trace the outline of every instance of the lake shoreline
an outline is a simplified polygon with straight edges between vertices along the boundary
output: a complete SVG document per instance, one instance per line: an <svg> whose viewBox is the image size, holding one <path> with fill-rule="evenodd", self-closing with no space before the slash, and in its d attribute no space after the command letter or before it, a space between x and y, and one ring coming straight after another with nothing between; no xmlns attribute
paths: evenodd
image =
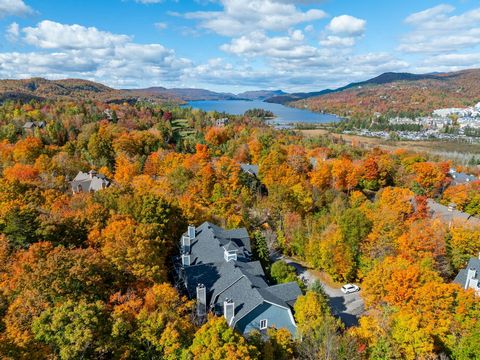
<svg viewBox="0 0 480 360"><path fill-rule="evenodd" d="M318 113L305 109L300 109L286 106L281 104L269 103L259 100L209 100L205 101L197 100L188 102L181 106L196 108L205 111L216 111L220 113L224 113L234 115L243 115L248 110L258 108L273 112L276 118L267 121L274 123L271 125L288 126L293 126L300 123L311 124L324 124L337 122L343 120L335 115Z"/></svg>

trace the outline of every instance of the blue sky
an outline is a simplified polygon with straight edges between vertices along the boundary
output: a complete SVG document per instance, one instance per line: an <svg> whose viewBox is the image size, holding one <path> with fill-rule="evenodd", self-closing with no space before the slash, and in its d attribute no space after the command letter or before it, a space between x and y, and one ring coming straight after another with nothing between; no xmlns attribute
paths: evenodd
<svg viewBox="0 0 480 360"><path fill-rule="evenodd" d="M427 72L456 70L480 66L480 3L476 0L441 1L425 0L418 1L352 0L107 0L0 0L0 78L23 78L38 76L53 79L72 77L98 81L117 88L128 88L152 86L179 87L200 87L220 91L237 92L254 89L282 89L286 91L308 91L341 86L353 81L364 80L387 71Z"/></svg>

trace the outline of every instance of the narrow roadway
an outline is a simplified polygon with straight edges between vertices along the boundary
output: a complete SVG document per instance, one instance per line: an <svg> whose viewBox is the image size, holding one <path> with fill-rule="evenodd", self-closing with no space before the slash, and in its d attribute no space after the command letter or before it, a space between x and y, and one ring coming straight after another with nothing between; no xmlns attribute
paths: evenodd
<svg viewBox="0 0 480 360"><path fill-rule="evenodd" d="M307 286L312 284L317 280L321 283L326 294L329 298L329 301L333 314L341 319L344 323L346 327L350 327L358 325L358 318L364 311L364 303L361 297L361 290L358 292L350 294L345 294L339 289L331 287L302 265L292 259L283 256L281 258L287 263L295 267L297 274Z"/></svg>

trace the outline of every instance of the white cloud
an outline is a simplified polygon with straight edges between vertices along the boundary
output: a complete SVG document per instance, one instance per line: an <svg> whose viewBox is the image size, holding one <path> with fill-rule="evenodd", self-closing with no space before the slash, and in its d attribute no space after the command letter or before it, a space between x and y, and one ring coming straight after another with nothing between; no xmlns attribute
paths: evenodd
<svg viewBox="0 0 480 360"><path fill-rule="evenodd" d="M161 22L158 22L154 24L155 28L159 30L163 30L167 28L169 26L165 23Z"/></svg>
<svg viewBox="0 0 480 360"><path fill-rule="evenodd" d="M14 22L7 27L6 34L5 36L8 41L12 42L16 42L18 39L20 35L20 29L18 23Z"/></svg>
<svg viewBox="0 0 480 360"><path fill-rule="evenodd" d="M220 2L223 7L223 11L202 11L188 13L184 15L187 19L191 19L198 20L200 27L225 36L236 36L248 33L254 30L285 30L295 25L325 18L327 15L323 10L317 9L310 9L306 11L302 11L295 6L295 1L291 2L275 0L221 0Z"/></svg>
<svg viewBox="0 0 480 360"><path fill-rule="evenodd" d="M365 20L361 19L348 15L342 15L333 18L327 27L328 30L335 34L339 34L353 36L359 36L363 34L365 30L366 22Z"/></svg>
<svg viewBox="0 0 480 360"><path fill-rule="evenodd" d="M352 47L356 44L357 40L363 37L366 26L366 21L349 15L342 15L340 16L334 17L326 27L326 30L322 36L319 43L325 47L345 48Z"/></svg>
<svg viewBox="0 0 480 360"><path fill-rule="evenodd" d="M421 24L425 22L429 22L435 19L445 19L445 15L454 11L455 9L452 5L442 4L410 15L405 19L405 23L416 24Z"/></svg>
<svg viewBox="0 0 480 360"><path fill-rule="evenodd" d="M441 5L410 15L405 20L406 23L413 27L413 30L402 39L398 50L411 53L441 53L452 52L475 47L480 45L480 7L457 15L452 15L455 8L449 5Z"/></svg>
<svg viewBox="0 0 480 360"><path fill-rule="evenodd" d="M68 25L46 20L41 22L35 27L29 27L22 29L25 35L24 40L29 44L46 49L59 49L57 48L67 49L104 48L119 44L125 43L131 40L130 36L122 35L117 35L99 30L94 27L86 27L79 25Z"/></svg>
<svg viewBox="0 0 480 360"><path fill-rule="evenodd" d="M382 72L405 70L409 64L385 53L371 53L360 55L354 55L342 54L337 51L333 52L327 51L323 52L319 51L317 55L312 57L293 59L278 59L263 67L253 67L250 61L232 63L222 59L214 59L206 63L186 69L187 78L200 83L222 88L227 91L235 86L254 88L281 88L291 91L301 91L343 86L353 81L359 81L378 75Z"/></svg>
<svg viewBox="0 0 480 360"><path fill-rule="evenodd" d="M289 59L298 58L303 58L317 55L317 48L303 44L304 36L302 30L291 30L287 36L273 37L269 37L262 31L257 31L234 39L228 44L221 45L221 49L226 52L249 57L260 56L265 56L271 58Z"/></svg>
<svg viewBox="0 0 480 360"><path fill-rule="evenodd" d="M476 68L480 68L480 52L475 53L454 53L434 55L428 56L419 62L414 69L415 72L422 73L433 72L431 71L444 72L457 71L467 69Z"/></svg>
<svg viewBox="0 0 480 360"><path fill-rule="evenodd" d="M174 83L183 76L185 69L192 66L191 61L178 57L173 50L167 48L160 44L138 44L133 42L131 37L124 35L119 35L77 25L67 25L44 20L35 27L20 29L12 26L12 32L22 36L22 40L38 48L38 51L23 53L16 52L0 53L0 78L20 78L38 76L52 78L79 77L104 82L112 86L142 86L151 81L168 84Z"/></svg>
<svg viewBox="0 0 480 360"><path fill-rule="evenodd" d="M25 4L23 0L0 0L0 18L8 16L13 15L21 16L26 15L33 13L33 11L29 6Z"/></svg>
<svg viewBox="0 0 480 360"><path fill-rule="evenodd" d="M356 42L356 38L354 37L345 37L330 35L329 35L319 41L322 46L331 47L350 47L354 46Z"/></svg>

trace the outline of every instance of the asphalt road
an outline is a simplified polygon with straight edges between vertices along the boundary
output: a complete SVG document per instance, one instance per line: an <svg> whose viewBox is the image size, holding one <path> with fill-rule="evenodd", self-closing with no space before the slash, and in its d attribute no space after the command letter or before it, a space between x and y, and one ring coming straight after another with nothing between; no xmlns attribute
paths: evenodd
<svg viewBox="0 0 480 360"><path fill-rule="evenodd" d="M312 284L316 279L322 283L325 292L328 296L330 305L332 309L332 313L343 321L346 327L349 327L358 325L358 319L364 310L364 303L361 297L361 290L358 292L350 294L343 294L340 289L331 287L324 282L303 266L291 259L283 257L283 260L295 267L297 274L304 282L307 286Z"/></svg>

